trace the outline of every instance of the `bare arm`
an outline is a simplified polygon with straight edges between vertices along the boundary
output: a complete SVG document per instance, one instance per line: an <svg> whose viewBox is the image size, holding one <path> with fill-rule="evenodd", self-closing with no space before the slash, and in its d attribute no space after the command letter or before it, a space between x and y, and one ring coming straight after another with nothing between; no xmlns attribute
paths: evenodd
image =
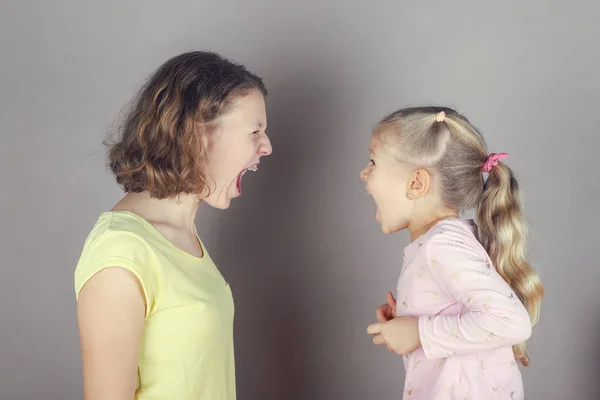
<svg viewBox="0 0 600 400"><path fill-rule="evenodd" d="M135 397L138 357L146 306L144 296L138 280L134 274L123 268L115 267L101 270L88 281L79 293L78 310L78 320L83 362L84 400L130 400Z"/></svg>

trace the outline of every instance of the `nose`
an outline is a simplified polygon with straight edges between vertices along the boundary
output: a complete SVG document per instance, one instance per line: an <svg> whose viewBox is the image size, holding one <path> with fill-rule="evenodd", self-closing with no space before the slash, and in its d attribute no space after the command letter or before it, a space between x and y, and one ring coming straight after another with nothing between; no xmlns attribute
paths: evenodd
<svg viewBox="0 0 600 400"><path fill-rule="evenodd" d="M360 172L359 176L362 181L366 181L366 180L368 176L368 166L365 166L361 172Z"/></svg>
<svg viewBox="0 0 600 400"><path fill-rule="evenodd" d="M273 149L272 150L272 145L270 140L268 136L265 135L264 138L259 147L259 156L267 156L271 154Z"/></svg>

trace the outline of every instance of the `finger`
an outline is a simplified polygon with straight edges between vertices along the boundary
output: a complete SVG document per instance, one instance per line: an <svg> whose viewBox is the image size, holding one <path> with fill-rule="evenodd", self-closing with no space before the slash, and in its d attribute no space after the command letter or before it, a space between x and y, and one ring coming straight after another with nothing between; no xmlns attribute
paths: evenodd
<svg viewBox="0 0 600 400"><path fill-rule="evenodd" d="M382 324L378 323L377 324L373 324L369 325L367 329L367 333L370 335L376 335L381 333L382 329Z"/></svg>
<svg viewBox="0 0 600 400"><path fill-rule="evenodd" d="M375 335L373 339L373 343L377 345L384 344L385 344L385 341L382 335Z"/></svg>
<svg viewBox="0 0 600 400"><path fill-rule="evenodd" d="M388 291L387 296L387 303L390 307L395 309L396 305L396 300L395 300L391 291Z"/></svg>
<svg viewBox="0 0 600 400"><path fill-rule="evenodd" d="M379 323L383 323L387 321L386 314L388 313L383 310L387 307L387 305L383 305L376 309L376 315Z"/></svg>
<svg viewBox="0 0 600 400"><path fill-rule="evenodd" d="M394 318L395 318L395 309L388 307L385 315L386 321L384 322L388 322Z"/></svg>

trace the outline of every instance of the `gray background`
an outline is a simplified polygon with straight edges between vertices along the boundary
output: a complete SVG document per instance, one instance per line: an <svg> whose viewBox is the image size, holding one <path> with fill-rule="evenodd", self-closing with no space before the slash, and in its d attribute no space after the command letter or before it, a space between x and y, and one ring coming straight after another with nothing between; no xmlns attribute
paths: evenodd
<svg viewBox="0 0 600 400"><path fill-rule="evenodd" d="M480 2L444 1L306 1L298 2L262 1L2 1L0 12L1 229L0 308L0 399L79 399L82 389L72 273L82 245L98 214L112 206L122 195L104 166L104 151L100 144L116 115L146 76L170 56L193 49L212 49L241 62L264 77L269 88L268 111L274 154L264 161L258 174L245 177L245 195L224 213L202 206L196 222L210 252L233 287L237 305L236 334L238 387L240 399L401 399L403 376L401 358L373 345L365 330L387 290L394 289L407 235L383 236L373 218L375 207L357 176L367 159L370 128L385 114L406 104L441 103L457 107L482 129L491 151L506 151L526 196L527 213L532 225L532 254L547 290L540 323L531 342L532 366L524 371L527 399L593 399L600 393L600 302L597 242L599 180L597 176L600 107L599 2L527 1Z"/></svg>

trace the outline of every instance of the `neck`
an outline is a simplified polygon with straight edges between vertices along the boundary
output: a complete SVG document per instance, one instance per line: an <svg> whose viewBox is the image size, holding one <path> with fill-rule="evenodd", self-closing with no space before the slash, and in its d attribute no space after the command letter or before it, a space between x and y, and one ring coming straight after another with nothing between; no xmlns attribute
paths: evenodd
<svg viewBox="0 0 600 400"><path fill-rule="evenodd" d="M185 194L181 194L173 198L165 199L160 199L152 198L148 192L143 192L139 193L129 193L112 209L115 211L131 211L150 222L160 222L184 228L194 233L195 218L200 202L196 196Z"/></svg>
<svg viewBox="0 0 600 400"><path fill-rule="evenodd" d="M458 212L455 210L444 209L446 210L441 210L430 216L410 223L408 229L411 235L411 241L415 242L414 241L427 232L435 225L439 222L445 219L454 219L458 218Z"/></svg>

